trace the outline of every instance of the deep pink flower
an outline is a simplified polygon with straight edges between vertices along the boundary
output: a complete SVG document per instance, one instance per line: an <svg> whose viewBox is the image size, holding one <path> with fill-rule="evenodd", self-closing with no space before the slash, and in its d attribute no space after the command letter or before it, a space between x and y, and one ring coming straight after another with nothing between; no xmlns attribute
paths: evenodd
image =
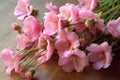
<svg viewBox="0 0 120 80"><path fill-rule="evenodd" d="M25 34L19 34L19 36L18 34L16 38L18 42L17 47L17 49L22 50L26 48L31 46L33 44L30 37Z"/></svg>
<svg viewBox="0 0 120 80"><path fill-rule="evenodd" d="M25 17L30 16L33 10L33 7L30 5L29 4L30 0L18 0L17 6L15 8L14 15L18 17L19 20L24 20Z"/></svg>
<svg viewBox="0 0 120 80"><path fill-rule="evenodd" d="M84 67L88 66L88 61L86 56L84 52L77 49L73 50L66 51L61 57L60 55L59 61L59 65L62 66L63 70L67 72L70 72L74 70L74 69L78 72L79 72L83 71Z"/></svg>
<svg viewBox="0 0 120 80"><path fill-rule="evenodd" d="M25 18L24 22L22 23L24 23L23 30L24 33L28 35L26 36L28 36L32 39L30 40L33 41L37 40L40 35L42 30L42 26L41 25L35 17L31 16L30 16L26 18Z"/></svg>
<svg viewBox="0 0 120 80"><path fill-rule="evenodd" d="M108 68L109 67L112 60L111 51L111 46L109 46L107 42L103 42L103 43L99 45L97 44L92 44L88 47L87 48L88 52L89 50L90 52L88 55L89 61L94 63L93 66L94 69L98 70L102 68Z"/></svg>
<svg viewBox="0 0 120 80"><path fill-rule="evenodd" d="M117 38L120 37L120 17L116 20L112 20L107 23L107 29L109 33L113 36Z"/></svg>
<svg viewBox="0 0 120 80"><path fill-rule="evenodd" d="M18 70L20 61L23 57L23 55L20 55L15 52L11 49L9 48L7 48L1 51L1 55L0 55L6 67L7 67L6 72L7 74L11 75L12 70L15 70L16 73Z"/></svg>
<svg viewBox="0 0 120 80"><path fill-rule="evenodd" d="M57 41L56 39L55 48L58 50L58 55L59 53L59 52L63 52L67 50L70 50L78 48L80 45L78 37L74 32L68 32L64 33L65 32L61 33L61 34L57 36ZM60 54L61 54L62 53L60 53Z"/></svg>
<svg viewBox="0 0 120 80"><path fill-rule="evenodd" d="M56 14L52 12L49 12L48 14L47 12L44 18L45 19L44 24L45 29L43 30L43 34L52 35L56 33L58 28L58 18Z"/></svg>
<svg viewBox="0 0 120 80"><path fill-rule="evenodd" d="M51 40L50 36L46 35L41 35L39 39L37 47L40 51L43 50L45 50L41 53L40 54L39 52L40 56L38 59L39 63L41 64L49 60L51 57L55 49L54 46L52 39Z"/></svg>
<svg viewBox="0 0 120 80"><path fill-rule="evenodd" d="M78 0L79 2L79 6L84 9L90 10L94 10L97 6L98 4L97 0Z"/></svg>
<svg viewBox="0 0 120 80"><path fill-rule="evenodd" d="M48 3L45 4L47 5L45 5L47 9L53 12L54 13L59 13L59 9L56 7L58 6L52 5L52 2Z"/></svg>

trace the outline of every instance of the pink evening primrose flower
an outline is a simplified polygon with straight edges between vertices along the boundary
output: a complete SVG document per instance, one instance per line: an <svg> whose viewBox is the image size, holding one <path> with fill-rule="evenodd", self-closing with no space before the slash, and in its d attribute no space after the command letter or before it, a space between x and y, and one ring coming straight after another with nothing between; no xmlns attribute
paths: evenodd
<svg viewBox="0 0 120 80"><path fill-rule="evenodd" d="M46 13L44 19L45 19L44 24L45 29L43 30L43 34L52 35L53 35L57 32L58 26L58 19L57 14L56 14L52 12L48 12L50 13Z"/></svg>
<svg viewBox="0 0 120 80"><path fill-rule="evenodd" d="M117 38L120 37L120 17L116 20L112 20L107 23L107 29L109 33L113 36Z"/></svg>
<svg viewBox="0 0 120 80"><path fill-rule="evenodd" d="M78 72L79 72L83 71L84 67L88 66L88 61L86 56L84 52L77 49L73 50L70 50L65 52L64 55L60 56L59 61L59 65L61 65L64 71L69 72L73 71L74 69Z"/></svg>
<svg viewBox="0 0 120 80"><path fill-rule="evenodd" d="M7 49L2 50L0 55L6 67L7 67L6 72L7 74L11 75L12 70L16 70L14 71L17 72L19 67L19 63L20 61L23 57L23 55L20 55L15 52L11 49L9 48L5 48Z"/></svg>
<svg viewBox="0 0 120 80"><path fill-rule="evenodd" d="M18 17L18 20L24 20L25 17L30 16L33 10L33 7L30 5L29 4L30 0L18 0L17 6L15 8L14 15Z"/></svg>
<svg viewBox="0 0 120 80"><path fill-rule="evenodd" d="M79 6L84 9L90 10L94 10L97 6L98 4L97 0L78 0L79 2Z"/></svg>
<svg viewBox="0 0 120 80"><path fill-rule="evenodd" d="M25 18L24 22L22 23L24 23L23 30L24 33L28 35L26 36L29 36L31 39L31 41L34 41L38 39L40 35L42 30L42 26L41 25L35 17L31 16L30 16L26 18Z"/></svg>
<svg viewBox="0 0 120 80"><path fill-rule="evenodd" d="M52 5L52 2L49 3L46 3L45 7L49 10L52 11L52 12L57 14L58 12L59 14L59 9L56 7L58 6Z"/></svg>
<svg viewBox="0 0 120 80"><path fill-rule="evenodd" d="M88 47L87 48L88 52L89 50L90 52L88 55L89 61L94 63L93 66L94 69L98 70L102 68L108 68L109 67L112 60L111 51L111 46L109 46L107 42L103 42L103 43L99 45L97 44L92 44Z"/></svg>
<svg viewBox="0 0 120 80"><path fill-rule="evenodd" d="M54 46L52 39L49 37L51 36L45 35L44 34L40 36L37 47L40 51L43 50L44 50L41 54L40 52L40 57L38 59L39 63L41 64L49 60L51 57L55 49Z"/></svg>

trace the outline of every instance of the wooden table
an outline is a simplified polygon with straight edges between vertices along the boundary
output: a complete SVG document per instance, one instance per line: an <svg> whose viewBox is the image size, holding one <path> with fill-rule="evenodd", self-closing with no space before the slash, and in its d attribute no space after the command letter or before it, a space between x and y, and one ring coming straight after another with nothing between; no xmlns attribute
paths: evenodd
<svg viewBox="0 0 120 80"><path fill-rule="evenodd" d="M39 67L39 71L35 74L36 79L32 79L35 80L120 80L120 54L117 54L114 59L111 65L108 69L104 69L97 71L92 69L92 67L88 67L81 73L71 72L73 73L67 73L60 69L62 68L57 65L57 60L58 59L54 58L46 63L42 65ZM15 36L17 33L10 28L11 23L14 22L18 22L17 18L13 15L14 9L17 3L17 0L0 0L0 50L4 49L6 47L12 46L12 48L15 48L17 43L16 44ZM77 0L31 0L31 5L32 3L33 7L39 10L39 14L38 18L39 20L43 18L44 12L47 11L44 6L47 1L52 1L54 5L55 4L59 6L62 5L67 2L77 3ZM5 72L5 68L1 60L0 61L0 80L9 80L11 79ZM16 75L12 79L15 80L24 80L22 79Z"/></svg>

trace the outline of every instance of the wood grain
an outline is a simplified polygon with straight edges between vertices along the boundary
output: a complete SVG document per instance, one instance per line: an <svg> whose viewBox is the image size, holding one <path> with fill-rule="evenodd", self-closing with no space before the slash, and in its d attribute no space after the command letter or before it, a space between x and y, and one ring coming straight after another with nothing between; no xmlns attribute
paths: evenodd
<svg viewBox="0 0 120 80"><path fill-rule="evenodd" d="M102 69L98 71L94 70L93 70L91 66L86 68L85 69L82 73L73 72L71 73L67 73L62 70L60 66L58 66L57 62L57 58L55 55L54 58L42 65L41 65L37 71L34 76L36 78L32 80L120 80L120 54L117 54L114 58L114 59L111 65L108 69ZM14 49L16 45L17 44L15 38L15 37L17 33L13 31L10 27L11 23L14 22L19 22L15 16L13 15L14 9L17 3L17 0L0 0L0 50L4 49L6 47L12 46ZM44 6L46 2L48 2L52 1L54 5L55 4L59 6L65 4L67 2L77 3L77 0L31 0L31 4L32 4L34 8L39 10L39 16L38 14L37 19L41 20L43 17L45 11L47 11L47 10ZM0 59L0 80L25 80L16 75L12 77L14 78L9 77L5 72L5 67Z"/></svg>

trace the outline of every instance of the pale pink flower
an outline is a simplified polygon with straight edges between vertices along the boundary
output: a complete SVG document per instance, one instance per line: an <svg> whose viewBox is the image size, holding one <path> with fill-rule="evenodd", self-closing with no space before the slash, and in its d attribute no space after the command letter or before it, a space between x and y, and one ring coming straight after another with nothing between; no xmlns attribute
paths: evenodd
<svg viewBox="0 0 120 80"><path fill-rule="evenodd" d="M14 15L18 17L19 20L24 20L25 17L30 16L33 10L33 7L29 4L30 0L18 0L17 6L15 8Z"/></svg>
<svg viewBox="0 0 120 80"><path fill-rule="evenodd" d="M79 2L79 6L84 9L90 10L94 10L97 6L98 4L97 0L78 0Z"/></svg>
<svg viewBox="0 0 120 80"><path fill-rule="evenodd" d="M41 53L40 54L39 52L40 56L38 59L39 63L41 64L49 60L53 54L54 50L55 50L53 42L51 38L49 37L51 36L45 35L41 35L39 39L37 47L40 51L43 50L45 50Z"/></svg>
<svg viewBox="0 0 120 80"><path fill-rule="evenodd" d="M53 35L57 32L58 26L58 18L56 14L52 12L49 12L48 14L47 12L44 18L45 19L44 24L45 29L43 30L43 34L52 35Z"/></svg>
<svg viewBox="0 0 120 80"><path fill-rule="evenodd" d="M89 61L94 63L93 66L94 69L98 70L102 68L108 68L110 65L112 60L111 51L111 46L109 46L107 42L103 42L103 43L99 45L97 44L92 44L88 47L87 48L88 52L89 50L90 52L88 55Z"/></svg>
<svg viewBox="0 0 120 80"><path fill-rule="evenodd" d="M9 48L5 48L7 49L2 50L0 55L6 67L7 67L6 72L7 74L11 75L12 70L15 70L16 73L18 70L20 61L23 57L23 55L20 55L15 52L11 49Z"/></svg>
<svg viewBox="0 0 120 80"><path fill-rule="evenodd" d="M61 34L57 36L57 39L55 43L55 48L58 50L58 55L59 53L59 52L63 52L67 50L70 50L78 48L80 45L78 37L74 32L68 32L64 33L65 32L61 33ZM61 54L62 53L60 53L60 54Z"/></svg>
<svg viewBox="0 0 120 80"><path fill-rule="evenodd" d="M70 72L74 70L74 69L78 72L79 72L83 71L84 67L88 66L88 61L86 56L84 52L80 50L76 49L75 50L71 50L67 51L61 56L60 55L59 61L59 65L62 66L63 70L67 72Z"/></svg>
<svg viewBox="0 0 120 80"><path fill-rule="evenodd" d="M116 20L110 20L107 24L107 29L109 33L113 36L117 38L120 37L120 17Z"/></svg>
<svg viewBox="0 0 120 80"><path fill-rule="evenodd" d="M93 12L89 10L84 10L86 11L80 11L79 14L79 18L83 20L84 21L86 21L85 25L87 29L88 27L89 31L90 32L95 35L96 33L96 31L97 29L103 31L105 30L105 25L103 19L101 19L98 15ZM91 18L91 22L90 20ZM93 20L92 21L92 19L93 19ZM86 23L87 23L87 24L86 25Z"/></svg>
<svg viewBox="0 0 120 80"><path fill-rule="evenodd" d="M56 7L58 6L52 5L52 2L49 3L46 3L45 7L49 10L53 12L54 13L59 13L59 9Z"/></svg>
<svg viewBox="0 0 120 80"><path fill-rule="evenodd" d="M26 48L31 46L33 44L30 37L25 34L19 34L19 36L18 34L16 38L18 42L17 47L17 49L22 50Z"/></svg>
<svg viewBox="0 0 120 80"><path fill-rule="evenodd" d="M58 17L62 20L68 20L70 22L71 20L71 23L74 23L78 20L79 16L78 18L79 14L79 7L73 4L68 3L66 4L65 5L60 7L59 10L59 12Z"/></svg>
<svg viewBox="0 0 120 80"><path fill-rule="evenodd" d="M24 22L22 23L24 23L23 30L24 33L28 35L26 36L28 36L32 39L30 40L33 41L37 40L40 35L42 30L42 26L41 25L35 17L31 16L30 16L26 18L25 18Z"/></svg>

